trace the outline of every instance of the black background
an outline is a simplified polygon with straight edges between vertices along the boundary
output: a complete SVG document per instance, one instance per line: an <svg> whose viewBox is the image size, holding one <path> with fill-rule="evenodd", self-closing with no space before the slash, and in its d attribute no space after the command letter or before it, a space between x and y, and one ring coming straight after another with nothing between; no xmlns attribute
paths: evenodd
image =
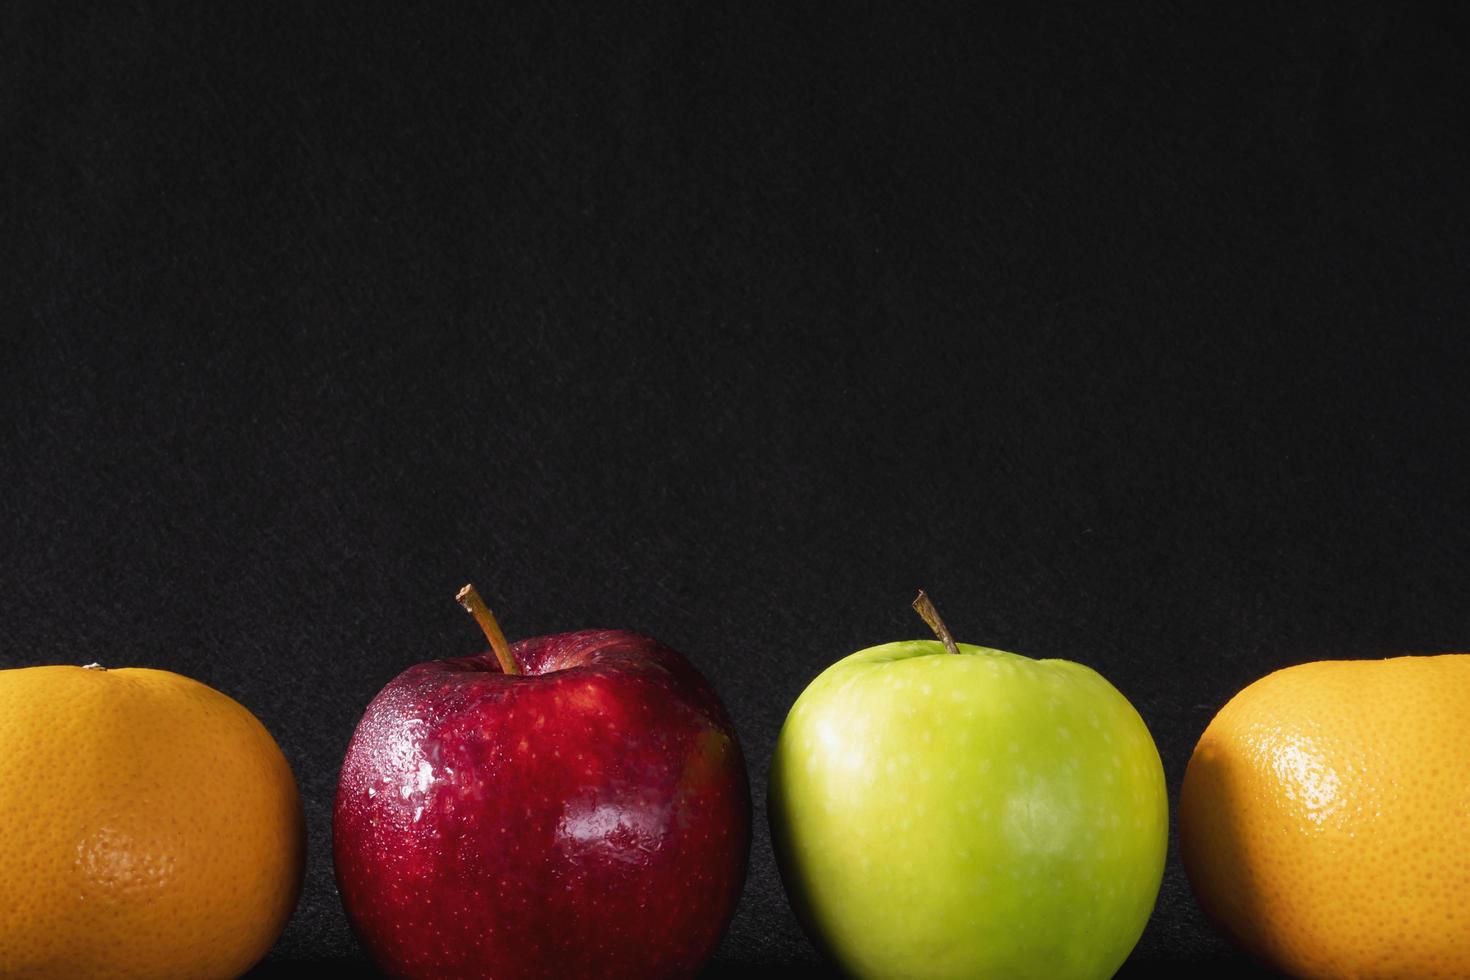
<svg viewBox="0 0 1470 980"><path fill-rule="evenodd" d="M764 771L784 710L821 667L856 648L925 632L906 604L925 585L962 639L1093 664L1130 697L1153 729L1175 794L1193 741L1222 701L1264 671L1306 659L1462 648L1467 643L1466 421L1470 17L1428 6L1073 5L565 4L75 4L14 0L0 8L0 661L144 664L187 672L245 702L275 733L300 776L312 837L307 893L263 976L303 963L365 970L330 879L329 814L338 763L366 700L408 663L479 647L452 593L474 578L514 637L604 624L645 630L683 651L715 682L744 733L759 810L749 883L714 972L815 972L817 961L785 906L763 829ZM1125 975L1247 970L1201 919L1173 854L1156 913Z"/></svg>

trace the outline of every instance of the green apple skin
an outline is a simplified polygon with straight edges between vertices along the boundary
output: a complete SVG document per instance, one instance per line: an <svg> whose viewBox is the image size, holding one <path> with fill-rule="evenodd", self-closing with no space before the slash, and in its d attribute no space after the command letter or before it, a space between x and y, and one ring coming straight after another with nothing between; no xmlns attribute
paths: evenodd
<svg viewBox="0 0 1470 980"><path fill-rule="evenodd" d="M770 773L769 814L775 851L789 899L810 936L850 975L868 980L963 978L1108 978L1116 972L1138 941L1158 896L1167 844L1168 800L1159 754L1146 725L1128 700L1094 670L1072 661L1034 659L962 643L952 655L937 640L888 643L850 655L826 669L796 700L779 735Z"/></svg>

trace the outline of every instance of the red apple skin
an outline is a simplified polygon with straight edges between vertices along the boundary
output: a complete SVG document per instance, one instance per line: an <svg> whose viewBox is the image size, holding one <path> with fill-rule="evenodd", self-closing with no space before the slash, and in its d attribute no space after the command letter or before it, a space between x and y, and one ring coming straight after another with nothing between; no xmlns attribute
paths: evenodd
<svg viewBox="0 0 1470 980"><path fill-rule="evenodd" d="M338 888L355 933L383 971L403 978L594 979L692 977L712 953L733 913L744 879L750 836L750 795L745 763L733 726L710 686L679 654L651 639L629 632L599 629L524 640L511 647L522 675L505 675L492 654L418 664L396 677L371 702L351 741L339 780L334 819L334 856Z"/></svg>

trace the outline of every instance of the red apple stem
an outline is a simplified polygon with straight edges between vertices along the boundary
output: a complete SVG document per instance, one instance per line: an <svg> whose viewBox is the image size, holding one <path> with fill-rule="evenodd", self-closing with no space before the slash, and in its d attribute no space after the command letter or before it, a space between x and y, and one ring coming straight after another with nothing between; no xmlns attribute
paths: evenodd
<svg viewBox="0 0 1470 980"><path fill-rule="evenodd" d="M952 635L940 616L932 601L921 588L912 604L913 608L932 630L950 654L958 654L959 650Z"/></svg>
<svg viewBox="0 0 1470 980"><path fill-rule="evenodd" d="M513 656L509 645L493 614L472 584L467 584L456 594L456 599L475 620L483 631L504 673L508 675L517 675L521 672Z"/></svg>

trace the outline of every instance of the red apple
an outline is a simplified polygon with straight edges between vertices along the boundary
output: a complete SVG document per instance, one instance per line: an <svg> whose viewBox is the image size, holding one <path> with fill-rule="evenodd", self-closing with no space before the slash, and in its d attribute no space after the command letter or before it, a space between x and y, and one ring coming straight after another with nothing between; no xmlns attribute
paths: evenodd
<svg viewBox="0 0 1470 980"><path fill-rule="evenodd" d="M460 596L485 627L496 653L421 663L406 670L376 695L355 731L340 776L334 819L334 857L339 891L355 932L384 972L406 978L671 978L693 976L715 948L740 894L749 847L750 801L745 763L733 726L710 686L682 656L652 639L626 631L596 630L533 638L508 646L471 588Z"/></svg>

